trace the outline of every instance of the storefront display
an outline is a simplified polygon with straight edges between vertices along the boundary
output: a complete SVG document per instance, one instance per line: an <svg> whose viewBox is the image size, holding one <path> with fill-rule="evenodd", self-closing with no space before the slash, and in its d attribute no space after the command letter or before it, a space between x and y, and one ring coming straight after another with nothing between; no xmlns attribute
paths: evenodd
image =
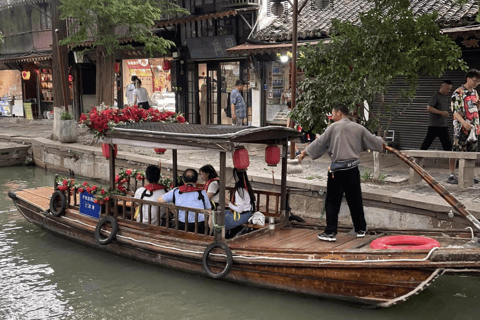
<svg viewBox="0 0 480 320"><path fill-rule="evenodd" d="M291 93L289 87L288 67L278 62L267 63L267 106L266 118L267 124L286 125L287 119L287 102L291 97Z"/></svg>

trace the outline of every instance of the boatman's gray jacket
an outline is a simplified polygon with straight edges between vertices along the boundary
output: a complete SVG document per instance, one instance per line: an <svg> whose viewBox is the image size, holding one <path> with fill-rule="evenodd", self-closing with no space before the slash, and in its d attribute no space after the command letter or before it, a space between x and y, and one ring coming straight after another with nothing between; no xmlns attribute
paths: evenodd
<svg viewBox="0 0 480 320"><path fill-rule="evenodd" d="M361 151L368 149L376 151L383 151L383 139L370 133L366 128L361 125L351 121L345 117L341 120L330 125L323 134L308 146L305 151L311 159L316 159L320 157L326 152L329 154L333 163L341 161L358 159Z"/></svg>

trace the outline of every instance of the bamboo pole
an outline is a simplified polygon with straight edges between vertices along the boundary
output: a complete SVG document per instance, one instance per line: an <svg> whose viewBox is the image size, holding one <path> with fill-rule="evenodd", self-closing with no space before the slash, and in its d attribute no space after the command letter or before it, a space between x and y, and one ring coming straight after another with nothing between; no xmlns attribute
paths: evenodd
<svg viewBox="0 0 480 320"><path fill-rule="evenodd" d="M384 144L384 149L394 154L399 158L409 165L422 179L440 195L443 199L449 203L456 212L468 220L480 231L480 222L469 212L467 210L464 204L463 204L454 196L440 184L428 173L421 167L415 163L415 159L403 153L398 150Z"/></svg>

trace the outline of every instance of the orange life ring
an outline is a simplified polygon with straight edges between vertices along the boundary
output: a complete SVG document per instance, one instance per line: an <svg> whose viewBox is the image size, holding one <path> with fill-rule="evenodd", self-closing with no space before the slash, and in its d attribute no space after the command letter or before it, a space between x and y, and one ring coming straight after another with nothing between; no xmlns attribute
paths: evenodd
<svg viewBox="0 0 480 320"><path fill-rule="evenodd" d="M419 236L413 236L402 235L398 236L389 236L380 238L373 241L369 246L373 249L391 249L410 250L414 250L431 249L435 247L440 247L440 243L435 239Z"/></svg>

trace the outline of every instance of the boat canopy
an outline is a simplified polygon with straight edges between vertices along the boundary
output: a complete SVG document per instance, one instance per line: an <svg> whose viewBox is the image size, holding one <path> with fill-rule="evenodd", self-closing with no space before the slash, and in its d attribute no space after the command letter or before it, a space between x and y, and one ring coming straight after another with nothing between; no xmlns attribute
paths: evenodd
<svg viewBox="0 0 480 320"><path fill-rule="evenodd" d="M286 145L288 141L292 141L297 142L302 134L293 129L280 126L254 127L243 127L228 125L197 125L174 123L144 122L142 123L134 123L116 127L110 132L106 133L104 139L105 143L159 148L176 149L210 149L222 151L232 151L236 145L244 143L261 144L275 144Z"/></svg>

